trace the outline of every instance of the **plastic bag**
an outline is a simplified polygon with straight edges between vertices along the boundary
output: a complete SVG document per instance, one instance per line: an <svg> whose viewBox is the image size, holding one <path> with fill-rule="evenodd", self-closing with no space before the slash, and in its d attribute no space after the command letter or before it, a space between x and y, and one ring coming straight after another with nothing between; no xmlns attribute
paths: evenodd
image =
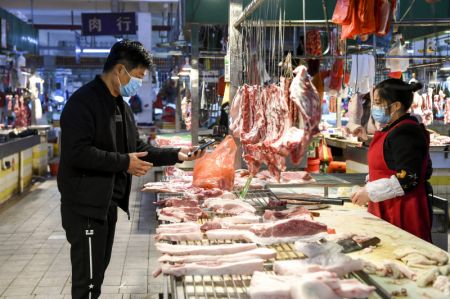
<svg viewBox="0 0 450 299"><path fill-rule="evenodd" d="M333 157L332 155L331 148L327 146L326 139L324 138L323 137L320 141L320 143L318 149L318 156L321 162L329 162L333 161Z"/></svg>
<svg viewBox="0 0 450 299"><path fill-rule="evenodd" d="M193 176L193 186L208 189L218 188L224 190L232 190L234 185L235 171L234 165L237 148L233 138L231 136L227 136L217 147L212 153L208 153L203 157L197 160L194 167Z"/></svg>
<svg viewBox="0 0 450 299"><path fill-rule="evenodd" d="M353 11L354 4L354 0L338 0L333 14L332 21L333 23L343 25L347 25L351 23L351 18Z"/></svg>

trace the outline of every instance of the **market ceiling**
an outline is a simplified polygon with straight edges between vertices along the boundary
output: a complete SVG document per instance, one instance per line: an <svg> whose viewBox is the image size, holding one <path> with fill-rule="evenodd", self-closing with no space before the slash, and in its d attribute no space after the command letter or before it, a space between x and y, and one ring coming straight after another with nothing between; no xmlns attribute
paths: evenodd
<svg viewBox="0 0 450 299"><path fill-rule="evenodd" d="M180 0L36 0L32 1L28 0L0 0L0 7L8 10L12 12L18 11L31 20L33 14L34 24L65 24L70 23L72 11L77 18L83 12L110 12L115 2L118 6L118 11L145 12L147 11L153 14L159 15L163 12L167 11L167 4L173 3L177 4Z"/></svg>
<svg viewBox="0 0 450 299"><path fill-rule="evenodd" d="M228 24L228 10L229 0L190 0L186 2L186 23L213 24ZM450 0L442 0L431 5L424 0L416 0L409 12L404 19L406 21L425 19L433 19L437 18L446 19L450 18ZM282 0L281 2L285 3L285 20L301 20L303 13L301 0ZM324 20L324 16L322 6L322 1L318 0L306 0L306 7L305 11L307 20ZM249 19L264 19L267 15L269 7L274 5L275 0L266 0L261 7L255 11ZM402 29L404 36L412 38L413 37L423 36L430 33L434 29L426 28L410 28ZM336 4L336 0L326 0L329 20L331 18ZM400 15L403 16L412 2L404 0L400 2ZM243 0L244 7L249 4L252 0Z"/></svg>

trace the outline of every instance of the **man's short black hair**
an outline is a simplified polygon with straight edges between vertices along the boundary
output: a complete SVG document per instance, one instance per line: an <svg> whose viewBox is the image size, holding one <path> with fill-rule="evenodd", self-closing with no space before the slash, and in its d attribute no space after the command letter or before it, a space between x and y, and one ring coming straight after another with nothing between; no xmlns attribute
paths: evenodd
<svg viewBox="0 0 450 299"><path fill-rule="evenodd" d="M137 67L141 66L145 68L149 68L152 64L152 57L140 42L136 41L127 40L123 40L114 44L110 51L110 52L104 65L103 71L106 72L110 71L115 65L119 64L123 64L129 72L130 71Z"/></svg>

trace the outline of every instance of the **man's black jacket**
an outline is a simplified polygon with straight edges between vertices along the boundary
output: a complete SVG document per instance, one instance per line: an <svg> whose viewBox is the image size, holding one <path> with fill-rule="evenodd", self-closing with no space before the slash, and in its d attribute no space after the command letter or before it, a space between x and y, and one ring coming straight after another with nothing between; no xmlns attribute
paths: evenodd
<svg viewBox="0 0 450 299"><path fill-rule="evenodd" d="M77 90L70 98L64 108L60 118L61 130L61 155L57 181L62 203L82 215L99 219L105 219L111 201L115 177L115 173L127 171L129 164L129 155L117 153L116 140L116 133L115 112L116 106L115 99L98 75L94 80ZM128 149L128 153L147 151L148 155L141 159L151 162L154 166L171 165L179 162L178 157L179 149L160 149L144 143L139 138L133 115L129 106L125 104L125 121ZM119 202L119 207L128 213L128 207L131 184L128 184L124 200Z"/></svg>

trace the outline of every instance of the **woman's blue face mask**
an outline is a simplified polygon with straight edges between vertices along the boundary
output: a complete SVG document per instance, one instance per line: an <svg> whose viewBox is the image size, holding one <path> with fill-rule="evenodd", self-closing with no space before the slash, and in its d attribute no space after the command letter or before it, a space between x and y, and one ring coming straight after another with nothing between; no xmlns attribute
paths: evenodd
<svg viewBox="0 0 450 299"><path fill-rule="evenodd" d="M124 97L130 97L136 95L139 88L142 86L143 80L139 78L131 76L125 68L126 72L130 78L130 80L126 85L122 85L119 79L120 87L120 94Z"/></svg>
<svg viewBox="0 0 450 299"><path fill-rule="evenodd" d="M386 107L375 105L372 106L371 113L373 119L381 124L386 124L390 121L392 117L390 114L386 113L386 111L392 104Z"/></svg>

